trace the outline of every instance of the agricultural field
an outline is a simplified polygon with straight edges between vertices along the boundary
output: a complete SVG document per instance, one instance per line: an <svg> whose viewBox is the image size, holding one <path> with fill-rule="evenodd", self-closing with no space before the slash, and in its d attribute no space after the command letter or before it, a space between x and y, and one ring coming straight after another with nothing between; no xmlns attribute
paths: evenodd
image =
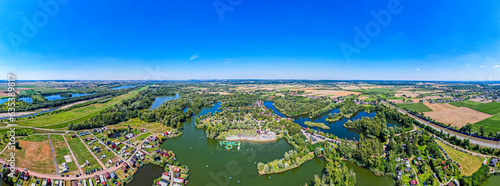
<svg viewBox="0 0 500 186"><path fill-rule="evenodd" d="M84 165L86 159L89 163L89 167L84 167L82 168L84 172L87 170L93 170L97 168L102 168L98 162L92 155L90 151L89 151L78 137L73 138L71 137L66 136L66 138L70 147L74 153L78 161L79 166L80 165Z"/></svg>
<svg viewBox="0 0 500 186"><path fill-rule="evenodd" d="M459 128L468 123L472 124L480 121L492 116L492 115L477 111L469 108L464 107L461 107L457 108L437 111L428 112L424 112L424 115L433 119L446 125L451 123L451 126L455 126Z"/></svg>
<svg viewBox="0 0 500 186"><path fill-rule="evenodd" d="M398 107L401 108L410 110L418 112L425 112L434 111L425 105L426 104L420 103L403 103L401 104L397 104Z"/></svg>
<svg viewBox="0 0 500 186"><path fill-rule="evenodd" d="M377 88L369 89L365 90L367 91L374 94L384 94L388 93L393 94L402 89L406 87L386 87L384 88Z"/></svg>
<svg viewBox="0 0 500 186"><path fill-rule="evenodd" d="M48 174L56 174L52 153L47 135L34 135L32 136L24 137L18 139L19 143L21 149L15 150L5 150L1 155L0 153L0 158L5 159L10 158L9 154L14 151L16 155L16 166L22 167L37 172Z"/></svg>
<svg viewBox="0 0 500 186"><path fill-rule="evenodd" d="M68 165L69 171L69 175L70 174L73 175L78 174L78 168L74 161L67 144L66 143L62 135L50 135L50 140L51 140L54 151L55 157L56 155L56 160L59 167L59 171L63 172L62 171L62 163L64 162ZM68 173L64 173L67 174L68 174Z"/></svg>
<svg viewBox="0 0 500 186"><path fill-rule="evenodd" d="M54 129L59 128L63 128L72 123L77 123L85 120L91 117L99 112L103 110L111 107L121 102L122 100L130 98L136 95L138 91L134 91L126 94L121 95L117 97L113 98L113 100L105 103L98 103L75 109L65 112L49 115L42 116L31 119L17 121L17 125L23 126L40 127Z"/></svg>
<svg viewBox="0 0 500 186"><path fill-rule="evenodd" d="M473 174L475 172L481 167L483 161L484 160L475 156L472 156L468 154L454 149L446 145L437 139L436 141L440 147L441 146L445 152L447 152L448 156L454 161L458 162L462 167L461 172L464 175L469 176Z"/></svg>
<svg viewBox="0 0 500 186"><path fill-rule="evenodd" d="M424 102L426 103L422 103L426 106L432 110L430 111L439 111L453 109L458 108L454 106L453 105L445 103L432 103Z"/></svg>
<svg viewBox="0 0 500 186"><path fill-rule="evenodd" d="M496 114L496 115L490 117L473 124L472 126L472 130L475 131L480 131L480 127L484 127L486 132L487 133L492 132L495 134L497 133L495 132L500 132L500 114Z"/></svg>
<svg viewBox="0 0 500 186"><path fill-rule="evenodd" d="M465 107L469 108L482 112L494 115L500 113L500 103L496 102L484 103L474 102L476 101L464 100L466 101L459 102L455 102L449 103L457 107Z"/></svg>

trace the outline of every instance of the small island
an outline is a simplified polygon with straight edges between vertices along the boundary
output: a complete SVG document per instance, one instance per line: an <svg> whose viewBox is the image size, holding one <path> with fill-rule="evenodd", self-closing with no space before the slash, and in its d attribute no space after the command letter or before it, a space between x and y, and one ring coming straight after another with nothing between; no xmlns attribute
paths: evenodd
<svg viewBox="0 0 500 186"><path fill-rule="evenodd" d="M327 124L317 122L305 121L304 124L310 127L318 127L322 129L328 130L331 128L326 125Z"/></svg>

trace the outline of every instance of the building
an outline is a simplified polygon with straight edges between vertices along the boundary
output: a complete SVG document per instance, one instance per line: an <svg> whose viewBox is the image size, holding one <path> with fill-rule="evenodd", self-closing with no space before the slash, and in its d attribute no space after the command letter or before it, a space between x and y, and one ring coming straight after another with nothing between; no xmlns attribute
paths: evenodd
<svg viewBox="0 0 500 186"><path fill-rule="evenodd" d="M490 161L489 166L493 166L493 167L497 165L498 161L498 159L494 158L493 157Z"/></svg>

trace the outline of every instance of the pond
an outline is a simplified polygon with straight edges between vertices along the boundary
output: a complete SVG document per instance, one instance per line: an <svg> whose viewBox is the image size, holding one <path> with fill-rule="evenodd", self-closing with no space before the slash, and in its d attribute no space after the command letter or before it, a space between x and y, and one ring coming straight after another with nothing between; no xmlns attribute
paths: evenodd
<svg viewBox="0 0 500 186"><path fill-rule="evenodd" d="M359 137L360 131L353 129L346 128L342 125L349 120L357 120L363 117L367 117L372 118L375 116L376 112L372 112L368 113L363 111L356 112L350 119L343 118L335 122L330 122L326 121L329 113L335 114L339 112L339 109L333 109L333 110L323 113L316 117L310 118L306 115L297 116L293 117L295 123L297 123L303 127L308 128L304 123L305 121L318 122L325 123L331 128L327 130L316 127L309 127L313 129L321 131L326 133L330 133L340 138L351 140L357 140ZM273 112L281 117L287 117L281 113L274 107L273 102L268 101L263 103L269 109L273 110ZM401 126L399 123L393 120L387 120L388 123L386 124L388 127Z"/></svg>
<svg viewBox="0 0 500 186"><path fill-rule="evenodd" d="M148 110L152 110L158 107L164 103L165 102L170 100L174 100L179 98L180 97L179 94L174 95L176 96L170 96L156 97L154 102L152 104L150 109Z"/></svg>
<svg viewBox="0 0 500 186"><path fill-rule="evenodd" d="M121 86L112 88L110 89L116 90L130 88L135 87L135 85L129 85L125 86Z"/></svg>

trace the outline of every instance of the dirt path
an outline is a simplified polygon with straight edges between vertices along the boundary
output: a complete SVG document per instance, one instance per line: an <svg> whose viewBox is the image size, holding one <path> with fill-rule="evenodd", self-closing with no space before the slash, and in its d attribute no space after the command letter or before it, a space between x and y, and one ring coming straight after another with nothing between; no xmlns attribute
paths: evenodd
<svg viewBox="0 0 500 186"><path fill-rule="evenodd" d="M87 149L91 154L97 161L102 167L103 169L107 168L105 166L96 156L90 149L87 145L81 138L77 133L78 132L74 131L75 135L78 136L78 137Z"/></svg>
<svg viewBox="0 0 500 186"><path fill-rule="evenodd" d="M53 157L54 164L55 166L57 176L58 175L60 174L58 167L57 161L56 160L55 155L51 141L50 136L49 134L48 137L52 153Z"/></svg>
<svg viewBox="0 0 500 186"><path fill-rule="evenodd" d="M62 135L65 141L70 152L73 159L73 160L77 166L79 170L80 174L83 174L83 171L80 166L76 158L76 157L73 152L69 145L69 144L66 139L64 135Z"/></svg>

